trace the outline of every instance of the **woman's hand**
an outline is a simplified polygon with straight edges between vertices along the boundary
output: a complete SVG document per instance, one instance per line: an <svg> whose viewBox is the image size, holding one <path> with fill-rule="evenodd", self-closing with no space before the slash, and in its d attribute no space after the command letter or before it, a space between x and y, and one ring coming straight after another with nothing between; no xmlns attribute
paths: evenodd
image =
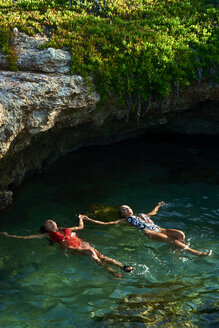
<svg viewBox="0 0 219 328"><path fill-rule="evenodd" d="M81 214L79 214L79 219L85 220L89 220L90 219L86 216Z"/></svg>
<svg viewBox="0 0 219 328"><path fill-rule="evenodd" d="M6 232L0 232L1 237L2 236L4 236L8 237L10 235Z"/></svg>
<svg viewBox="0 0 219 328"><path fill-rule="evenodd" d="M163 201L162 201L158 203L158 206L162 207L160 206L165 206L167 204Z"/></svg>

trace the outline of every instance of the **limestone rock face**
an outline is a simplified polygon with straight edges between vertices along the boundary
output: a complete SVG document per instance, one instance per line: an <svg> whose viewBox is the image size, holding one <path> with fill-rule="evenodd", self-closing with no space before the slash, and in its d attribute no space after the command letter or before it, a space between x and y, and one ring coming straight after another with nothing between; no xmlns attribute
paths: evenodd
<svg viewBox="0 0 219 328"><path fill-rule="evenodd" d="M48 41L48 37L39 35L30 37L14 29L13 46L17 54L18 73L9 71L5 55L0 53L0 209L12 202L12 193L9 189L19 185L25 177L39 171L65 153L85 145L109 143L139 135L148 132L169 132L215 134L219 134L219 116L218 112L219 92L219 86L203 80L200 85L195 83L180 93L173 91L167 99L160 100L149 97L148 101L139 103L136 99L129 107L124 104L119 104L112 96L109 102L98 108L99 96L95 89L95 85L91 90L83 78L77 75L71 76L69 66L71 57L69 51L51 48L43 50L38 47Z"/></svg>
<svg viewBox="0 0 219 328"><path fill-rule="evenodd" d="M7 60L5 55L1 53L1 50L0 52L0 68L4 68L7 69L8 67L8 65Z"/></svg>
<svg viewBox="0 0 219 328"><path fill-rule="evenodd" d="M91 93L87 87L83 79L79 76L47 75L25 72L6 72L0 72L0 157L4 156L10 147L11 143L15 140L20 133L25 131L29 136L25 143L19 143L19 150L26 146L26 142L29 142L34 134L40 133L53 128L56 122L65 119L66 113L61 113L68 109L69 120L72 112L76 110L87 108L93 108L99 100L97 93ZM81 118L76 118L73 113L74 118L71 119L71 126L77 125Z"/></svg>
<svg viewBox="0 0 219 328"><path fill-rule="evenodd" d="M18 57L16 65L22 71L33 71L49 73L53 73L70 74L70 66L71 56L69 52L64 50L50 48L41 50L39 47L44 44L49 40L46 36L37 35L36 37L30 37L23 33L19 33L16 27L14 30L12 42L13 47ZM0 53L0 68L8 67L7 63L6 58L7 57Z"/></svg>
<svg viewBox="0 0 219 328"><path fill-rule="evenodd" d="M0 192L0 210L3 209L8 206L12 204L13 200L13 195L12 191L3 191L5 192Z"/></svg>

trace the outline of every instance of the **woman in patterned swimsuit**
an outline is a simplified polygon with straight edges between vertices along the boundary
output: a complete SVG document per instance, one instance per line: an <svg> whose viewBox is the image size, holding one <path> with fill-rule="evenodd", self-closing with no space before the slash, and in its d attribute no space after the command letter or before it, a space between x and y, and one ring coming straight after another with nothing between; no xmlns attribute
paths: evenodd
<svg viewBox="0 0 219 328"><path fill-rule="evenodd" d="M146 214L140 213L142 214L133 215L133 210L127 205L123 205L120 207L119 214L122 219L116 221L106 222L94 220L80 214L79 217L83 217L83 219L96 223L108 225L120 223L124 222L137 228L143 231L146 236L152 239L164 242L170 243L178 247L179 249L184 250L194 255L199 256L208 256L212 254L212 251L206 252L200 252L190 248L190 247L182 242L185 240L185 235L182 231L174 229L165 229L158 226L154 224L154 223L150 218L158 212L159 208L166 204L163 202L159 202L157 206L150 212Z"/></svg>
<svg viewBox="0 0 219 328"><path fill-rule="evenodd" d="M67 228L58 228L56 222L52 220L47 220L41 228L40 227L41 234L32 235L24 236L10 235L6 232L0 232L0 236L11 237L21 239L25 239L46 238L50 240L50 241L54 241L58 243L62 249L66 249L74 254L78 253L89 256L96 262L103 266L110 272L117 276L121 277L121 274L116 273L113 269L105 265L105 263L110 263L108 264L114 265L126 272L130 272L134 269L131 266L125 265L113 259L103 255L99 252L87 242L77 237L76 233L72 231L79 230L85 228L82 216L79 220L79 226Z"/></svg>

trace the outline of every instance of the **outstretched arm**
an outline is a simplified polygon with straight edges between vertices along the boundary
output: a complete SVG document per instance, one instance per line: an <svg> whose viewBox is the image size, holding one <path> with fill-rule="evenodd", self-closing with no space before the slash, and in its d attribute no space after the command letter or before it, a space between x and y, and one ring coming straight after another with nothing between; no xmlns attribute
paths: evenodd
<svg viewBox="0 0 219 328"><path fill-rule="evenodd" d="M102 221L94 220L84 215L81 214L80 213L79 218L83 218L85 220L95 223L105 225L111 225L121 223L126 221L124 219L120 219L115 221L106 222Z"/></svg>
<svg viewBox="0 0 219 328"><path fill-rule="evenodd" d="M149 218L154 215L156 215L160 207L164 206L165 204L166 203L162 201L160 202L159 202L157 206L150 212L146 214Z"/></svg>
<svg viewBox="0 0 219 328"><path fill-rule="evenodd" d="M68 228L73 231L80 230L84 228L83 216L79 215L79 226L72 227Z"/></svg>
<svg viewBox="0 0 219 328"><path fill-rule="evenodd" d="M24 236L11 235L6 232L0 232L0 236L10 237L20 239L40 239L48 236L48 234L44 233L46 234L39 234Z"/></svg>

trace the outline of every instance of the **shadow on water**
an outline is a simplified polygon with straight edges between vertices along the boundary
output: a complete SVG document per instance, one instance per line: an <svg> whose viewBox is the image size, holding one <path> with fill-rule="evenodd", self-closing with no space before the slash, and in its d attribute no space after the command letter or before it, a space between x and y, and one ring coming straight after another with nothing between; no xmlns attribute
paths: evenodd
<svg viewBox="0 0 219 328"><path fill-rule="evenodd" d="M52 200L61 204L69 206L72 204L72 199L84 206L84 199L90 199L90 207L96 200L104 202L110 195L112 190L116 185L129 184L133 189L141 187L145 188L151 185L160 186L170 184L176 184L180 185L199 182L210 184L219 184L219 153L217 150L219 147L219 137L200 136L168 135L162 137L155 135L147 135L134 140L130 140L118 143L111 146L96 146L80 149L76 152L71 153L60 159L52 166L42 173L39 177L35 177L35 181L43 181L44 186L53 187L52 196ZM141 175L136 174L137 171L146 173L146 178ZM56 184L56 190L53 189Z"/></svg>

